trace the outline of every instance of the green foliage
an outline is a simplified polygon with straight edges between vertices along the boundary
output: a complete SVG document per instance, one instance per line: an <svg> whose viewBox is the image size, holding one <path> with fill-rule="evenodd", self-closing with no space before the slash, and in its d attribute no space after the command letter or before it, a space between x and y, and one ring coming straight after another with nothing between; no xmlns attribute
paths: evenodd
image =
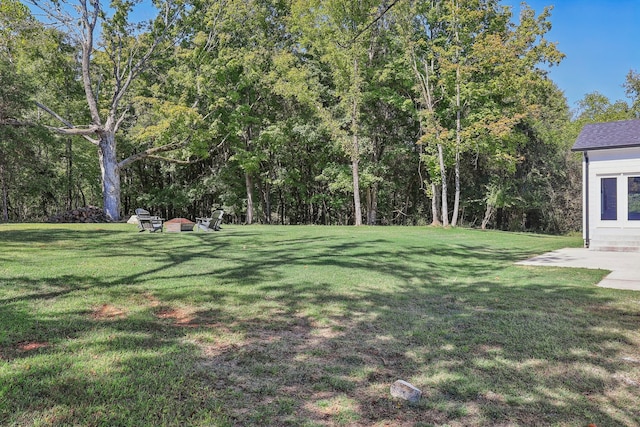
<svg viewBox="0 0 640 427"><path fill-rule="evenodd" d="M200 154L206 153L208 148L202 134L203 121L202 117L197 110L183 105L148 97L138 97L133 100L133 107L138 118L129 131L129 137L138 144L145 146L164 146L170 144L179 144L183 141L190 141L188 148ZM179 155L183 153L173 151L172 155Z"/></svg>
<svg viewBox="0 0 640 427"><path fill-rule="evenodd" d="M37 118L33 99L37 99L59 109L68 120L80 116L74 109L78 104L79 86L73 76L75 70L71 64L75 49L67 43L64 34L44 27L33 18L26 7L16 2L7 1L0 4L0 31L3 36L0 40L0 117L0 180L2 184L2 221L42 220L52 213L81 204L96 204L94 183L97 172L94 159L86 159L86 146L67 138L55 137L39 124L48 122Z"/></svg>
<svg viewBox="0 0 640 427"><path fill-rule="evenodd" d="M632 109L636 119L640 117L640 74L636 71L630 70L626 77L626 80L624 84L625 90L627 97L631 99L632 103Z"/></svg>
<svg viewBox="0 0 640 427"><path fill-rule="evenodd" d="M587 94L572 120L563 94L548 77L547 68L558 64L564 56L548 38L552 18L551 7L538 15L525 6L517 22L498 0L418 1L272 0L154 1L156 15L149 22L133 22L139 1L119 0L97 15L103 32L101 42L92 46L89 93L96 93L99 121L118 125L116 163L137 158L121 170L123 214L129 214L140 205L168 216L201 216L222 205L233 222L355 224L360 207L367 224L417 224L439 219L443 188L453 193L459 185L460 222L479 225L490 203L496 210L488 225L500 229L534 230L561 233L579 228L579 160L567 153L584 123L636 117L637 113L637 72L629 71L625 85L633 106L621 101L611 102L598 94ZM2 1L0 55L11 60L2 63L2 120L36 122L31 99L37 99L74 124L92 123L78 59L82 56L74 34L46 29L17 1ZM46 213L83 204L99 204L100 169L91 144L77 137L42 139L43 129L3 126L0 147L5 157L11 219L41 219ZM59 127L57 120L40 117L38 123ZM360 200L356 199L354 182L358 182ZM129 70L137 77L128 81Z"/></svg>
<svg viewBox="0 0 640 427"><path fill-rule="evenodd" d="M582 126L588 123L602 122L622 120L633 118L633 115L628 105L622 101L617 101L612 104L610 100L605 96L597 92L593 92L585 95L578 103L578 107L576 113L576 122Z"/></svg>

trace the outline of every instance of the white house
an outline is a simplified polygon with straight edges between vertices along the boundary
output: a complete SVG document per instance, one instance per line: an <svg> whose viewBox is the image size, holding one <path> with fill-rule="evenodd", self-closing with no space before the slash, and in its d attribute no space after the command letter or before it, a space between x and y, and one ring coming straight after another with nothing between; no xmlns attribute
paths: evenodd
<svg viewBox="0 0 640 427"><path fill-rule="evenodd" d="M595 250L640 251L640 119L585 125L571 150L583 152L583 234L585 246Z"/></svg>

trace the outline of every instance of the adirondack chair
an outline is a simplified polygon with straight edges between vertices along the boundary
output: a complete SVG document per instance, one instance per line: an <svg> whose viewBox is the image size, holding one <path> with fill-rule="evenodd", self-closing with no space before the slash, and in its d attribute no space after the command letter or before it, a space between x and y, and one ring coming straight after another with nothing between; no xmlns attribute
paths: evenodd
<svg viewBox="0 0 640 427"><path fill-rule="evenodd" d="M141 232L145 231L154 232L158 231L162 232L164 219L158 216L153 216L146 210L138 207L135 211L138 221L138 226Z"/></svg>
<svg viewBox="0 0 640 427"><path fill-rule="evenodd" d="M222 224L224 213L223 209L214 210L211 217L196 217L196 230L209 231L218 231L221 229L220 225Z"/></svg>

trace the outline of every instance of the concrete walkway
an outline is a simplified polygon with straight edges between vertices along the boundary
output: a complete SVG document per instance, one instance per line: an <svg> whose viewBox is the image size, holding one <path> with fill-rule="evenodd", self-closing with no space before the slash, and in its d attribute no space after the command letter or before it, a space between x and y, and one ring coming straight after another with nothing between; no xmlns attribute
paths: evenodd
<svg viewBox="0 0 640 427"><path fill-rule="evenodd" d="M611 252L597 251L580 248L566 248L551 252L523 261L517 262L518 265L557 267L567 267L610 270L610 274L601 281L598 286L608 288L640 291L640 252Z"/></svg>

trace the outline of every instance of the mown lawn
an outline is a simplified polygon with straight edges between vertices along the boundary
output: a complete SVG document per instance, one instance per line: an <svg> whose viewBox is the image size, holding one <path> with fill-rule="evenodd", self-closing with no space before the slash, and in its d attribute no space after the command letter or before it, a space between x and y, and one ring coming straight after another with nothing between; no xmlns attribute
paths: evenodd
<svg viewBox="0 0 640 427"><path fill-rule="evenodd" d="M142 234L132 225L0 225L0 425L15 426L528 426L640 426L640 293L596 288L605 271L514 266L514 262L556 248L581 245L579 238L421 227L329 227L227 226L219 233ZM423 398L415 406L390 398L389 387L397 379L407 380L423 390Z"/></svg>

